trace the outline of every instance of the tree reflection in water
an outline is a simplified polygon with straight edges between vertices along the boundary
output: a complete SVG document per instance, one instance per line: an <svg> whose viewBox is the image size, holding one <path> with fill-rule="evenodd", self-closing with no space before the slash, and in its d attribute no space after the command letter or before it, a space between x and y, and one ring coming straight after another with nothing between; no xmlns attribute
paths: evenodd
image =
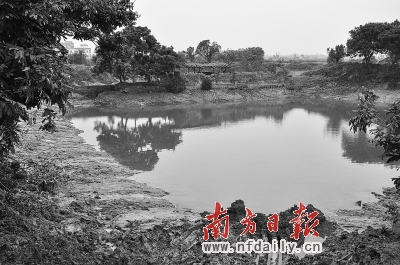
<svg viewBox="0 0 400 265"><path fill-rule="evenodd" d="M97 138L101 149L115 157L119 163L135 170L148 171L152 171L159 159L157 153L163 149L174 150L177 145L181 142L181 132L174 130L174 126L169 119L162 123L162 121L153 122L152 118L148 118L147 122L143 124L137 125L137 119L134 119L134 127L128 127L128 118L121 117L121 119L115 126L115 118L108 119L108 123L96 121L94 129L101 134Z"/></svg>
<svg viewBox="0 0 400 265"><path fill-rule="evenodd" d="M155 109L121 113L120 111L108 112L106 116L99 109L85 110L80 113L74 113L78 117L108 117L107 122L95 122L95 130L101 134L97 138L100 148L113 156L122 164L137 170L152 171L159 158L157 154L160 150L165 149L173 150L181 141L181 130L192 128L208 128L213 127L217 128L227 123L239 123L243 121L252 120L258 117L263 117L273 120L274 124L279 125L283 124L290 113L299 109L306 111L310 115L318 115L324 117L326 121L324 132L333 137L339 137L344 157L348 158L354 163L383 163L381 157L382 149L375 147L367 142L367 135L351 133L348 126L349 119L354 116L353 110L357 108L352 104L325 102L303 103L295 102L281 105L257 104L244 104L220 106L211 108L203 106L198 108L181 108L162 110ZM133 125L138 119L147 121L143 123ZM160 116L163 121L152 122ZM129 119L131 126L127 126Z"/></svg>

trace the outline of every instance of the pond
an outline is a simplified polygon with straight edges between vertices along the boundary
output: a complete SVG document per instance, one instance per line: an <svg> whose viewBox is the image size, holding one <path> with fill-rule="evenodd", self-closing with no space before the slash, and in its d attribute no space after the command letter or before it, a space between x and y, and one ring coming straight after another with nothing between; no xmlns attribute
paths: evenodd
<svg viewBox="0 0 400 265"><path fill-rule="evenodd" d="M385 165L380 157L382 149L372 146L368 141L372 137L363 133L355 134L349 130L348 121L354 114L355 105L336 104L325 102L315 103L293 103L281 105L253 104L245 104L193 107L187 108L165 108L133 111L125 110L120 111L93 109L84 109L70 117L76 128L86 131L80 135L90 144L111 155L120 163L134 170L142 171L143 173L134 175L133 179L171 192L166 198L179 206L201 211L212 211L217 200L226 208L236 199L242 199L252 211L268 214L284 210L300 202L311 204L326 213L331 213L338 209L357 209L356 201L368 202L376 200L371 192L381 192L382 187L393 186L391 179L399 174L393 166Z"/></svg>

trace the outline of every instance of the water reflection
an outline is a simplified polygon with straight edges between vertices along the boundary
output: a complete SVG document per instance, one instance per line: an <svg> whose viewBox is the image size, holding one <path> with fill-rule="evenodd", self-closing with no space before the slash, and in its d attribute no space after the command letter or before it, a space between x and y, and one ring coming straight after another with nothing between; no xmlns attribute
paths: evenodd
<svg viewBox="0 0 400 265"><path fill-rule="evenodd" d="M157 153L163 149L172 150L181 142L182 134L178 129L219 127L223 124L232 123L234 124L246 120L253 120L257 117L264 117L271 120L277 125L281 124L289 112L295 109L302 109L307 111L309 115L316 114L327 119L324 132L332 137L340 137L343 156L355 163L384 163L380 156L384 151L380 148L376 147L369 143L370 136L362 133L353 134L348 128L348 120L355 115L353 111L355 105L324 103L314 104L295 103L282 105L264 105L256 104L238 105L213 108L204 108L157 110L149 111L143 110L132 112L109 111L103 112L98 109L86 109L74 115L73 119L95 117L107 117L107 122L101 121L95 121L94 130L99 133L97 138L100 149L104 150L114 156L120 163L133 169L149 171L153 169L159 159ZM138 119L147 119L146 123L137 124ZM161 119L154 123L152 119L157 117ZM134 122L128 127L128 120ZM115 126L115 119L119 120Z"/></svg>
<svg viewBox="0 0 400 265"><path fill-rule="evenodd" d="M354 134L349 130L348 121L354 114L353 110L357 106L327 102L314 103L294 103L282 105L246 104L211 106L192 106L188 108L171 108L129 111L86 109L74 114L72 120L75 126L85 131L83 135L86 141L97 146L117 159L120 163L133 169L147 171L146 173L135 175L135 179L166 190L170 192L169 199L177 204L200 211L209 210L218 200L225 206L238 199L243 199L248 207L255 211L269 213L286 209L299 202L310 203L324 211L330 211L340 208L347 209L356 208L355 201L374 201L371 191L379 192L381 187L393 185L390 178L397 176L397 172L384 165L380 156L383 150L373 146L366 141L371 137L363 133Z"/></svg>
<svg viewBox="0 0 400 265"><path fill-rule="evenodd" d="M129 118L120 117L120 121L115 125L115 117L109 117L108 122L95 121L94 130L99 133L97 139L101 149L115 157L118 162L135 170L149 171L153 170L159 159L158 154L162 149L173 150L181 141L181 132L175 131L169 120L153 122L150 116L145 123L137 125L137 119L132 119L134 122L133 128L128 126L128 122Z"/></svg>

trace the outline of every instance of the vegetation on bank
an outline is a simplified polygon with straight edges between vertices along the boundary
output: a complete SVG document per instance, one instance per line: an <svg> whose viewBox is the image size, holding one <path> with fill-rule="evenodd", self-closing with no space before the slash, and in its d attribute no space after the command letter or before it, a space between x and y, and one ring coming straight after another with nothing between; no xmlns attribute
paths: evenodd
<svg viewBox="0 0 400 265"><path fill-rule="evenodd" d="M392 65L382 64L368 64L356 63L348 62L350 63L330 64L326 65L321 68L316 70L303 73L303 75L308 77L319 76L330 78L342 84L348 84L364 86L374 85L381 84L387 84L389 89L400 89L400 67Z"/></svg>
<svg viewBox="0 0 400 265"><path fill-rule="evenodd" d="M119 81L114 78L111 74L106 72L99 74L93 73L91 65L89 66L78 64L69 64L66 72L69 76L69 81L72 86L79 86L96 85L100 85L104 84L104 85L116 83Z"/></svg>

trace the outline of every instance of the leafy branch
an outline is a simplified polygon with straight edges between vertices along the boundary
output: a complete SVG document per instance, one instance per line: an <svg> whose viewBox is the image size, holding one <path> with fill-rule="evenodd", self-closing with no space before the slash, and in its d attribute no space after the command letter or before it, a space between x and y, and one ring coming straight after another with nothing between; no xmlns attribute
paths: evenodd
<svg viewBox="0 0 400 265"><path fill-rule="evenodd" d="M355 117L351 118L349 122L350 128L354 133L358 131L363 131L366 133L367 128L373 125L378 126L374 129L370 129L370 133L374 136L372 143L376 145L385 148L381 158L387 157L386 163L392 163L400 160L400 99L390 105L388 109L385 111L386 115L386 119L380 116L375 106L375 102L378 98L378 97L373 90L363 91L359 98L359 107L356 111L357 115ZM392 178L397 189L400 189L400 177L398 178Z"/></svg>

